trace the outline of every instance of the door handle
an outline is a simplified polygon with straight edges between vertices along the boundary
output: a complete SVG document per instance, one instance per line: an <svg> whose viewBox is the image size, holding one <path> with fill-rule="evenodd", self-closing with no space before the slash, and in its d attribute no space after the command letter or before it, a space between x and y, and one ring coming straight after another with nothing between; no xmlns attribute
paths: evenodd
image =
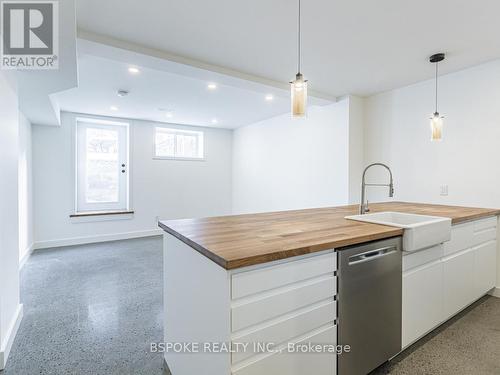
<svg viewBox="0 0 500 375"><path fill-rule="evenodd" d="M397 249L396 246L391 246L378 249L368 251L360 254L354 255L348 258L348 265L354 265L374 260L396 252Z"/></svg>

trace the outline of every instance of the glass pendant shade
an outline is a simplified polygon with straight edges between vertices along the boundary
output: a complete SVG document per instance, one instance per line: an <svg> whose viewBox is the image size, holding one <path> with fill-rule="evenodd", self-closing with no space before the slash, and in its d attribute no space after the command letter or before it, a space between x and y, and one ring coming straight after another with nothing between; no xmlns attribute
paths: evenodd
<svg viewBox="0 0 500 375"><path fill-rule="evenodd" d="M291 105L292 117L297 118L302 118L307 116L307 80L304 80L302 74L298 73L294 81L290 82L291 86Z"/></svg>
<svg viewBox="0 0 500 375"><path fill-rule="evenodd" d="M443 117L438 114L440 113L436 112L435 112L431 118L430 120L431 136L431 141L440 141L442 140L443 132Z"/></svg>

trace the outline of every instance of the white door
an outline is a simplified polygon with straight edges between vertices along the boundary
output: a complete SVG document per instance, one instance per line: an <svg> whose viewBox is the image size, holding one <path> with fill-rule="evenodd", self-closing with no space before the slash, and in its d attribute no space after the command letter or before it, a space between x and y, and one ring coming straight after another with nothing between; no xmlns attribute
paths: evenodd
<svg viewBox="0 0 500 375"><path fill-rule="evenodd" d="M93 211L128 210L128 128L127 124L121 125L77 121L77 147L76 202L76 212Z"/></svg>
<svg viewBox="0 0 500 375"><path fill-rule="evenodd" d="M475 298L478 298L496 286L496 266L497 262L496 260L497 242L495 240L483 244L475 248L475 261L474 265L475 281Z"/></svg>
<svg viewBox="0 0 500 375"><path fill-rule="evenodd" d="M402 346L405 347L412 343L427 333L441 323L443 319L443 263L439 260L435 261L407 272L403 275L402 304L403 308L402 315Z"/></svg>
<svg viewBox="0 0 500 375"><path fill-rule="evenodd" d="M474 249L469 249L444 259L444 295L445 317L447 319L465 307L473 301L475 293L474 269Z"/></svg>

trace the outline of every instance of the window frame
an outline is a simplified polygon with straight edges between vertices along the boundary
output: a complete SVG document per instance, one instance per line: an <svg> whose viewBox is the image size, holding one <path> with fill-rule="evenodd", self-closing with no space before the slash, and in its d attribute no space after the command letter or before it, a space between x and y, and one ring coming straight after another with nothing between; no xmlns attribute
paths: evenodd
<svg viewBox="0 0 500 375"><path fill-rule="evenodd" d="M153 160L165 160L188 161L206 161L205 150L205 132L200 130L189 130L176 128L171 126L167 126L155 125L153 128ZM200 138L201 140L201 157L194 157L172 156L163 156L157 155L156 138L157 133L159 129L176 134L197 134L197 142L198 152L200 152L199 148Z"/></svg>
<svg viewBox="0 0 500 375"><path fill-rule="evenodd" d="M130 187L131 169L130 162L131 158L130 141L130 124L127 122L106 120L88 117L79 117L75 119L74 130L74 211L75 215L94 213L106 214L110 213L131 212L131 194ZM120 189L123 185L126 189L122 196L120 193L118 202L88 203L82 204L81 198L80 194L85 194L81 187L79 177L80 172L79 163L79 126L100 128L113 127L124 127L119 130L124 132L124 137L119 144L125 143L125 155L118 163L125 163L126 167L126 172L123 176L120 172Z"/></svg>

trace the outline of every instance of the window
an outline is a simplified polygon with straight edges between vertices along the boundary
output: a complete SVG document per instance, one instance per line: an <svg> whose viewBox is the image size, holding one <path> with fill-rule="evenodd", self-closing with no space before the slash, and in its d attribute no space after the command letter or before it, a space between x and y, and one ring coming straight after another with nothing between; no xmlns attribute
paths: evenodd
<svg viewBox="0 0 500 375"><path fill-rule="evenodd" d="M128 176L128 124L105 122L99 122L87 119L77 120L76 143L76 212L95 211L129 210Z"/></svg>
<svg viewBox="0 0 500 375"><path fill-rule="evenodd" d="M155 127L155 147L154 154L155 158L175 159L186 160L203 160L204 156L203 143L203 132L190 131L160 127Z"/></svg>

